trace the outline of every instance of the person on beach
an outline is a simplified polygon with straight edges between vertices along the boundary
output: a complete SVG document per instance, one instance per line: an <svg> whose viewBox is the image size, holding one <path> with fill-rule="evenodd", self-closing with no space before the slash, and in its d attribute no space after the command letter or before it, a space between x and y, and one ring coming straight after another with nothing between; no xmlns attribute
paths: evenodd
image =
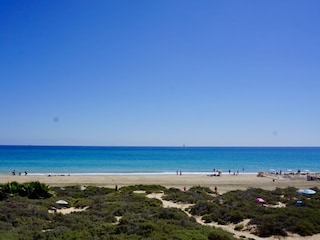
<svg viewBox="0 0 320 240"><path fill-rule="evenodd" d="M214 192L217 196L218 193L217 186L215 186L214 191Z"/></svg>

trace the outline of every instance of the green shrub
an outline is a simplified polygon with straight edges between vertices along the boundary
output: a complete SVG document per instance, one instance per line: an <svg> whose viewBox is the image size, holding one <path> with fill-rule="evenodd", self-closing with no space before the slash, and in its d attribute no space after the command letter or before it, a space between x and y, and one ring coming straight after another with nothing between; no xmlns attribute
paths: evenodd
<svg viewBox="0 0 320 240"><path fill-rule="evenodd" d="M115 189L107 188L103 187L91 186L87 186L83 191L83 192L86 197L93 196L106 195L112 193L114 193Z"/></svg>
<svg viewBox="0 0 320 240"><path fill-rule="evenodd" d="M234 229L234 230L239 231L241 231L244 227L244 225L242 224L237 224Z"/></svg>
<svg viewBox="0 0 320 240"><path fill-rule="evenodd" d="M269 237L273 235L286 236L287 236L287 234L282 227L278 225L276 220L272 217L267 217L263 220L262 224L258 226L258 235L261 237Z"/></svg>
<svg viewBox="0 0 320 240"><path fill-rule="evenodd" d="M238 210L230 210L227 215L226 217L228 222L234 223L238 223L244 219L243 214Z"/></svg>
<svg viewBox="0 0 320 240"><path fill-rule="evenodd" d="M197 202L198 201L207 201L215 199L207 193L212 193L212 192L209 188L199 187L193 187L188 190L189 191L184 192L179 189L175 188L171 188L165 191L165 195L162 199L177 202L188 203L192 204Z"/></svg>
<svg viewBox="0 0 320 240"><path fill-rule="evenodd" d="M197 203L193 206L191 208L190 213L193 215L197 215L199 216L204 215L210 213L217 213L219 211L220 207L219 205L213 202L205 201L201 200L203 201L197 201Z"/></svg>
<svg viewBox="0 0 320 240"><path fill-rule="evenodd" d="M8 196L7 195L0 187L0 201L2 201L6 199L7 199Z"/></svg>
<svg viewBox="0 0 320 240"><path fill-rule="evenodd" d="M210 233L209 237L208 235L208 240L234 240L235 238L230 234L222 232L215 231L215 232Z"/></svg>
<svg viewBox="0 0 320 240"><path fill-rule="evenodd" d="M314 227L312 223L310 221L303 219L299 219L301 220L298 220L295 226L295 232L296 232L302 236L309 236L316 232Z"/></svg>
<svg viewBox="0 0 320 240"><path fill-rule="evenodd" d="M49 186L44 184L37 181L38 182L32 182L21 184L14 182L8 183L1 186L1 194L0 199L3 200L8 196L6 194L13 196L18 194L19 196L26 197L33 199L48 198L52 196Z"/></svg>
<svg viewBox="0 0 320 240"><path fill-rule="evenodd" d="M157 185L140 185L125 187L118 190L89 186L83 190L80 186L56 187L51 188L38 182L21 184L14 182L0 185L0 193L2 197L0 204L0 238L9 239L109 239L117 240L127 239L233 239L232 235L211 227L202 226L184 212L175 208L163 208L160 200L147 198L145 194L137 194L133 191L140 190L148 192L165 192L165 198L177 202L196 203L188 211L193 215L200 216L206 222L216 222L220 224L237 223L246 218L250 218L250 224L256 224L259 236L269 236L273 235L286 236L286 231L298 233L304 236L320 233L320 194L305 196L297 194L295 188L277 189L270 191L253 188L243 191L232 191L219 196L212 196L209 188L193 187L186 192L173 188L167 189ZM66 199L72 206L79 207L90 206L86 211L65 215L48 213L48 207L52 207L57 199ZM280 201L287 202L287 208L266 208L255 202L256 197L262 197L269 203ZM302 207L296 207L296 199L301 199L304 203ZM116 225L116 216L121 216L120 223ZM243 225L239 224L234 228L241 229ZM49 197L53 192L53 197Z"/></svg>

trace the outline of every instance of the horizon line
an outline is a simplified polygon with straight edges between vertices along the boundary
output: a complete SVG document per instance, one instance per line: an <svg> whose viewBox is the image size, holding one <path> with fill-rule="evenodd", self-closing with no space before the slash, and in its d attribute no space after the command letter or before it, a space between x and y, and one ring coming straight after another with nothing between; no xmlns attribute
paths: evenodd
<svg viewBox="0 0 320 240"><path fill-rule="evenodd" d="M178 145L70 145L40 144L0 144L1 148L3 146L13 146L34 147L129 147L134 147L139 148L137 147L149 148L147 147L154 148L186 148L319 148L320 146L311 145L307 146L295 145L283 145L279 146L271 145L242 145L244 146L238 145L184 145L186 144Z"/></svg>

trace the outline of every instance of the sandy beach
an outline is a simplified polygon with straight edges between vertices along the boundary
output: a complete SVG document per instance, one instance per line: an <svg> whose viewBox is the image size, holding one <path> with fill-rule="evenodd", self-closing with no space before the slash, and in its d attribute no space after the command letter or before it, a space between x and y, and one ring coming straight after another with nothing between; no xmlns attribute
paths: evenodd
<svg viewBox="0 0 320 240"><path fill-rule="evenodd" d="M20 183L34 181L39 181L50 186L85 185L91 185L109 187L113 188L116 184L119 187L131 185L144 184L157 184L165 186L165 187L186 188L199 185L209 187L213 190L216 185L219 192L222 193L233 190L244 190L251 187L256 188L262 188L267 190L271 190L277 187L284 188L289 186L299 188L308 188L320 186L320 181L307 181L305 176L293 176L287 177L274 175L263 177L258 177L254 174L243 174L235 175L223 174L220 176L211 176L198 174L200 175L100 175L96 176L92 175L68 175L60 176L30 175L24 176L0 175L0 183L5 183L15 181Z"/></svg>

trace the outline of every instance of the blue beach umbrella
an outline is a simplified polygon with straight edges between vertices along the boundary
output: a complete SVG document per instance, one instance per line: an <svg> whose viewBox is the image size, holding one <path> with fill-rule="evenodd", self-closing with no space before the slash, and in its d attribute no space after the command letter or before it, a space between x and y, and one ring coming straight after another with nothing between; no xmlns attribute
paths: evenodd
<svg viewBox="0 0 320 240"><path fill-rule="evenodd" d="M296 191L298 192L297 193L309 195L312 195L316 193L317 192L311 189L301 189Z"/></svg>

